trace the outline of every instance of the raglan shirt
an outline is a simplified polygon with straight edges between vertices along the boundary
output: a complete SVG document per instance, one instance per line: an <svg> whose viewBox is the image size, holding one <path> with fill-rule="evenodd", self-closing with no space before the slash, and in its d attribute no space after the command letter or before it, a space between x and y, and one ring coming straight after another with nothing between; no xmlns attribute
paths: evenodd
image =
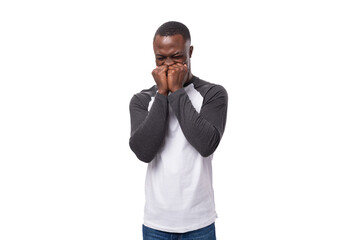
<svg viewBox="0 0 360 240"><path fill-rule="evenodd" d="M195 230L209 225L215 221L217 214L215 210L214 193L212 181L212 162L213 154L219 143L224 132L226 120L228 99L226 90L222 86L209 83L194 76L182 88L166 96L157 93L156 85L151 88L134 95L130 102L131 132L129 143L131 149L141 161L148 163L145 186L145 194L144 225L161 231L182 233Z"/></svg>

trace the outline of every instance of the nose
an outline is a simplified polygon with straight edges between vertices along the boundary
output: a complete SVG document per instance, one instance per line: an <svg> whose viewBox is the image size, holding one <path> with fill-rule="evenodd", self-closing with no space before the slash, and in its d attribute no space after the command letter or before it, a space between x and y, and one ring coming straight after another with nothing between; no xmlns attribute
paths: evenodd
<svg viewBox="0 0 360 240"><path fill-rule="evenodd" d="M169 66L174 64L173 60L169 59L171 58L166 58L165 63L165 65Z"/></svg>

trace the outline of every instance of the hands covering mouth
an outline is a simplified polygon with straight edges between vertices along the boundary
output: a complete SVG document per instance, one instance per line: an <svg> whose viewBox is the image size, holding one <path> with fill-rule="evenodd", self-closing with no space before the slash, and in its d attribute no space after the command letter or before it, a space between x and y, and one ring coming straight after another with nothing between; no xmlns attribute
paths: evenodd
<svg viewBox="0 0 360 240"><path fill-rule="evenodd" d="M175 63L171 65L161 65L156 67L152 72L153 77L156 83L158 88L158 92L163 95L167 96L169 92L174 92L183 87L183 85L187 80L189 71L186 63Z"/></svg>

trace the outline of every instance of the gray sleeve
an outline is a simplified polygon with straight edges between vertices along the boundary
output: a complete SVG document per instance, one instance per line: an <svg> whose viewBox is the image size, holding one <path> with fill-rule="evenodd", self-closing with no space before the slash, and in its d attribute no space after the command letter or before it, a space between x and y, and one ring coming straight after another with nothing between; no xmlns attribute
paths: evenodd
<svg viewBox="0 0 360 240"><path fill-rule="evenodd" d="M148 107L151 97L145 94L141 94L134 95L130 102L131 133L131 136L129 142L130 147L137 157L140 160L147 163L151 162L160 148L163 142L166 128L165 128L168 115L168 106L167 97L160 94L156 94L152 105L150 111L148 111Z"/></svg>
<svg viewBox="0 0 360 240"><path fill-rule="evenodd" d="M180 124L182 131L189 142L202 156L206 157L212 154L216 149L224 132L226 121L228 96L226 91L221 85L215 85L208 90L204 97L203 104L199 114L193 106L185 90L182 88L168 96L168 100L172 109L174 112Z"/></svg>

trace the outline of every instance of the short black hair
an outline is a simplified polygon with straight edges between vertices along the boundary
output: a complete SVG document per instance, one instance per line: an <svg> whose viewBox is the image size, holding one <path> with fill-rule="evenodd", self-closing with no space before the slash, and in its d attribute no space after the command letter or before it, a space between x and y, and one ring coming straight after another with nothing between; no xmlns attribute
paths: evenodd
<svg viewBox="0 0 360 240"><path fill-rule="evenodd" d="M189 29L182 23L174 21L170 21L161 25L157 30L154 36L154 40L157 35L164 36L172 36L178 34L182 35L185 41L190 40L191 42L191 38Z"/></svg>

